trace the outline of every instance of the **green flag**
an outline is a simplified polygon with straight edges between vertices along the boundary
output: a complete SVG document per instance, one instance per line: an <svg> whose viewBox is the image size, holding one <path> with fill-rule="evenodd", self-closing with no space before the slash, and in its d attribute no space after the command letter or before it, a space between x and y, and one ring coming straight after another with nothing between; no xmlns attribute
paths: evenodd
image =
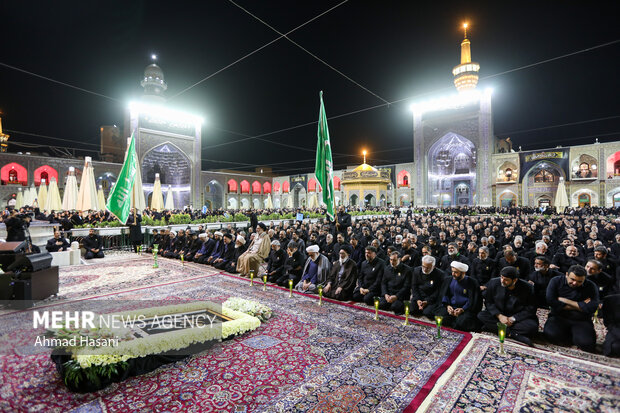
<svg viewBox="0 0 620 413"><path fill-rule="evenodd" d="M333 175L333 165L329 133L326 115L323 102L323 93L321 90L320 95L320 107L317 137L317 145L315 171L316 177L322 188L322 201L327 207L327 215L333 222L335 209L334 198Z"/></svg>
<svg viewBox="0 0 620 413"><path fill-rule="evenodd" d="M124 224L127 220L130 213L131 201L131 196L137 172L138 164L135 149L135 140L133 134L132 135L126 158L116 182L108 198L106 209Z"/></svg>

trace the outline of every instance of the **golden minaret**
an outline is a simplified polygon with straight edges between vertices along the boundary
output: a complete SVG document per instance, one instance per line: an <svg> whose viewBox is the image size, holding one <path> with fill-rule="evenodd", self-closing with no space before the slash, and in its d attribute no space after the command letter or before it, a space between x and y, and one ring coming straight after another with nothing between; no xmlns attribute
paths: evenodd
<svg viewBox="0 0 620 413"><path fill-rule="evenodd" d="M2 120L1 116L2 114L0 111L0 152L5 153L3 152L7 152L7 147L8 147L7 143L9 138L8 134L3 133L2 126Z"/></svg>
<svg viewBox="0 0 620 413"><path fill-rule="evenodd" d="M471 61L471 48L469 39L467 37L468 22L463 24L464 34L464 39L461 44L461 62L459 65L455 66L452 72L455 78L454 83L458 91L460 92L476 88L478 81L478 72L480 68L479 64Z"/></svg>

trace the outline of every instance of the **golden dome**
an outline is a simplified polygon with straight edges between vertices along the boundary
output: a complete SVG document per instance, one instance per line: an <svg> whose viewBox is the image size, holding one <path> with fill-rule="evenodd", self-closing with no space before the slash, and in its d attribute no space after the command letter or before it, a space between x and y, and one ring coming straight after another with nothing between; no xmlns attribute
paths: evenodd
<svg viewBox="0 0 620 413"><path fill-rule="evenodd" d="M377 169L365 163L362 164L354 169L352 170L357 171L372 171L379 172Z"/></svg>

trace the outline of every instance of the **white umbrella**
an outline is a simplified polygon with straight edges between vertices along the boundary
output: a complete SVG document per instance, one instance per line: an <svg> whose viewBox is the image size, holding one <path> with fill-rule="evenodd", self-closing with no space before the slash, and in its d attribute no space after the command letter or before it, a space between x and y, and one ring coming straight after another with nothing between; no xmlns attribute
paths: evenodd
<svg viewBox="0 0 620 413"><path fill-rule="evenodd" d="M166 196L165 205L165 209L168 210L173 210L174 208L174 202L172 194L171 186L169 184L168 189L168 191Z"/></svg>
<svg viewBox="0 0 620 413"><path fill-rule="evenodd" d="M39 207L40 209L45 210L46 203L47 197L47 185L45 181L45 179L41 179L41 181L37 198Z"/></svg>
<svg viewBox="0 0 620 413"><path fill-rule="evenodd" d="M98 209L104 211L106 208L106 202L104 194L102 187L102 185L99 185L98 191L97 194L97 199Z"/></svg>
<svg viewBox="0 0 620 413"><path fill-rule="evenodd" d="M18 209L24 206L24 196L21 188L18 188L18 192L16 197L16 201L15 208Z"/></svg>
<svg viewBox="0 0 620 413"><path fill-rule="evenodd" d="M266 204L265 205L267 209L273 209L273 204L271 196L271 194L268 194L268 196L266 200Z"/></svg>
<svg viewBox="0 0 620 413"><path fill-rule="evenodd" d="M79 189L77 199L76 209L80 211L97 210L98 204L94 173L92 166L92 157L85 157L85 164Z"/></svg>
<svg viewBox="0 0 620 413"><path fill-rule="evenodd" d="M317 199L316 192L313 192L310 196L308 202L308 208L310 209L318 207L317 203L318 203Z"/></svg>
<svg viewBox="0 0 620 413"><path fill-rule="evenodd" d="M34 202L37 197L36 189L35 189L34 184L34 182L28 190L28 199L24 201L25 203L25 205L32 206L34 205Z"/></svg>
<svg viewBox="0 0 620 413"><path fill-rule="evenodd" d="M70 166L69 170L69 174L66 181L65 186L62 203L62 210L68 211L76 209L77 201L78 189L77 180L75 174L75 168Z"/></svg>
<svg viewBox="0 0 620 413"><path fill-rule="evenodd" d="M565 208L569 206L569 202L565 186L564 179L560 177L560 181L557 190L555 198L554 205L559 213L563 212Z"/></svg>
<svg viewBox="0 0 620 413"><path fill-rule="evenodd" d="M287 206L285 206L289 209L292 209L293 207L293 201L292 196L289 192L287 199Z"/></svg>
<svg viewBox="0 0 620 413"><path fill-rule="evenodd" d="M152 195L150 208L155 211L161 211L164 207L164 202L160 178L160 174L156 172L154 186Z"/></svg>
<svg viewBox="0 0 620 413"><path fill-rule="evenodd" d="M62 205L59 192L58 185L55 178L53 176L50 181L49 189L45 205L45 210L50 211L58 211L62 209Z"/></svg>

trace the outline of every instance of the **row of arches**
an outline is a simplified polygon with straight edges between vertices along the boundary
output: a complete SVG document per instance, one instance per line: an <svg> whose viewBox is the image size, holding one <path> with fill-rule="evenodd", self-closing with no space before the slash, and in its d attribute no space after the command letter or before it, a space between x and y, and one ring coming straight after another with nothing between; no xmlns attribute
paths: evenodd
<svg viewBox="0 0 620 413"><path fill-rule="evenodd" d="M20 184L26 186L28 185L28 172L26 168L20 164L15 162L13 162L3 166L0 170L0 178L2 185L13 184ZM34 170L34 182L36 186L40 186L42 179L48 185L52 177L58 182L59 175L56 169L48 165L44 165Z"/></svg>
<svg viewBox="0 0 620 413"><path fill-rule="evenodd" d="M269 182L265 182L261 185L260 181L255 181L251 183L245 179L238 183L235 179L230 179L227 183L228 193L238 193L240 188L240 193L264 194L268 194L272 193L272 188L274 193L290 193L290 183L286 180L281 184L278 182L274 182L273 185ZM308 182L307 188L308 192L318 192L322 190L321 185L312 177ZM335 176L333 179L335 190L341 190L341 179Z"/></svg>

